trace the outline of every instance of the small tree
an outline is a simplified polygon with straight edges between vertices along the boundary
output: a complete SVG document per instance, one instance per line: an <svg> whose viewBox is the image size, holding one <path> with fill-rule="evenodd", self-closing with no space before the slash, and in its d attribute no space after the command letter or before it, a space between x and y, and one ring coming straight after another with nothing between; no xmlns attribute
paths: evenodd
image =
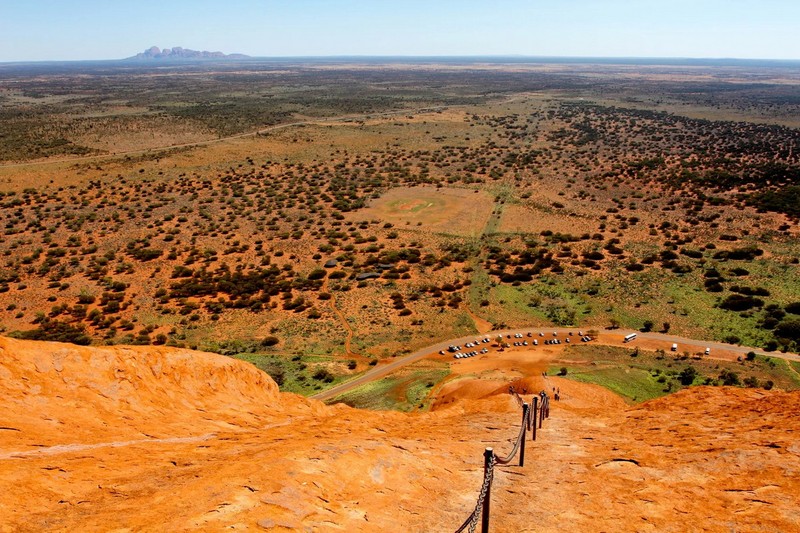
<svg viewBox="0 0 800 533"><path fill-rule="evenodd" d="M668 333L671 327L671 324L668 322L664 322L662 326L662 333Z"/></svg>
<svg viewBox="0 0 800 533"><path fill-rule="evenodd" d="M266 336L261 342L262 346L268 347L273 346L279 343L279 339L277 337L273 336Z"/></svg>
<svg viewBox="0 0 800 533"><path fill-rule="evenodd" d="M697 371L694 367L690 365L685 368L679 373L678 378L681 384L685 386L692 385L694 381L697 376Z"/></svg>
<svg viewBox="0 0 800 533"><path fill-rule="evenodd" d="M758 379L754 376L749 376L743 380L744 385L748 387L755 388L759 387L759 383Z"/></svg>
<svg viewBox="0 0 800 533"><path fill-rule="evenodd" d="M737 386L741 384L738 375L734 372L727 370L723 370L720 374L719 378L722 382L723 385L728 386Z"/></svg>
<svg viewBox="0 0 800 533"><path fill-rule="evenodd" d="M565 367L561 367L558 373L559 376L566 376L568 372L568 369Z"/></svg>
<svg viewBox="0 0 800 533"><path fill-rule="evenodd" d="M643 326L641 330L643 332L648 332L652 331L654 324L651 320L645 320L643 324Z"/></svg>

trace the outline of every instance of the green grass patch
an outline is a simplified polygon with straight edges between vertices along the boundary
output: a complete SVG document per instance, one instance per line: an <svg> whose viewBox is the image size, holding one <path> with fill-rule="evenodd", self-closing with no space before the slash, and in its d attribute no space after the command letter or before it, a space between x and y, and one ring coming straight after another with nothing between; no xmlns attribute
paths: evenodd
<svg viewBox="0 0 800 533"><path fill-rule="evenodd" d="M430 392L437 384L449 375L449 366L445 363L429 361L421 361L399 371L394 374L369 383L334 398L333 403L341 402L360 409L410 411L419 409L426 410L429 405L427 399Z"/></svg>
<svg viewBox="0 0 800 533"><path fill-rule="evenodd" d="M307 396L315 394L359 375L346 370L346 361L332 357L312 356L294 356L270 354L242 353L232 356L238 359L249 362L272 377L278 384L281 391L295 393Z"/></svg>
<svg viewBox="0 0 800 533"><path fill-rule="evenodd" d="M649 371L633 367L614 366L610 367L588 370L580 370L570 373L567 377L581 382L597 384L614 392L631 402L640 402L656 398L667 394L672 391L665 388L669 385L657 382L657 377L652 375Z"/></svg>
<svg viewBox="0 0 800 533"><path fill-rule="evenodd" d="M692 385L717 385L730 384L770 388L775 387L785 390L800 390L800 376L791 370L800 364L773 357L757 356L754 360L730 361L665 353L661 351L652 352L630 348L596 345L569 346L564 353L563 360L570 362L553 361L548 372L556 375L562 367L567 369L567 378L603 386L632 402L644 401L671 393L686 387L681 382L681 373L690 366L697 372Z"/></svg>

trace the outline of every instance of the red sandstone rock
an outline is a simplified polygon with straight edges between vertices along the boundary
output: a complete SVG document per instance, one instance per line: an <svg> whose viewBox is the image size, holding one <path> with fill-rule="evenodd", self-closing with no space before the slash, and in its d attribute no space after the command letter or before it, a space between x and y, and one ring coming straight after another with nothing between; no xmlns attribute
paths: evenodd
<svg viewBox="0 0 800 533"><path fill-rule="evenodd" d="M482 453L485 445L507 453L517 432L520 414L516 402L500 389L468 385L446 408L430 413L363 412L342 406L329 407L294 395L281 394L270 379L250 365L222 356L167 348L137 347L91 348L0 339L0 531L217 531L222 529L278 531L453 531L473 508L482 476ZM515 379L534 390L557 385L563 393L535 443L528 443L525 467L497 467L492 495L492 531L800 531L798 506L800 457L798 410L800 394L739 389L694 388L631 408L603 388L540 376ZM470 390L485 398L470 401Z"/></svg>

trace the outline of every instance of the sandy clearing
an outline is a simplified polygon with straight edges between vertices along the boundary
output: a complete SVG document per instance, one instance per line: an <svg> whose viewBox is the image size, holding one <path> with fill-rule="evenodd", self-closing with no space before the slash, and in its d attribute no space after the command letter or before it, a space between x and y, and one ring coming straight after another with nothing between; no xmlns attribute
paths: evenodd
<svg viewBox="0 0 800 533"><path fill-rule="evenodd" d="M424 187L403 187L390 190L377 199L371 201L367 207L355 213L349 215L349 219L358 220L377 218L394 224L397 229L409 228L444 233L469 236L479 236L486 224L494 205L493 200L486 191L475 192L471 189Z"/></svg>

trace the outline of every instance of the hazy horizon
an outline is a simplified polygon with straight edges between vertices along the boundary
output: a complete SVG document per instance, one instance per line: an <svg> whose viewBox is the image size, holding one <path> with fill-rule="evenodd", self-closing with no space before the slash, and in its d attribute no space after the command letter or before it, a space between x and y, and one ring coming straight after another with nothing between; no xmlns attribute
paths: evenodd
<svg viewBox="0 0 800 533"><path fill-rule="evenodd" d="M800 67L800 59L748 58L724 57L668 57L604 56L541 56L516 54L500 55L370 55L366 54L356 55L258 56L235 52L246 56L242 58L188 58L166 59L139 59L133 56L147 49L145 48L129 56L109 59L72 59L5 61L0 60L0 65L10 66L19 65L59 65L100 63L105 64L122 63L129 64L129 60L134 64L158 66L187 64L192 63L219 63L229 61L233 63L262 62L343 62L422 62L467 63L472 62L506 64L510 63L579 64L609 64L655 66L773 66ZM201 50L189 49L195 51L218 52L228 53L223 50ZM160 48L173 48L179 45Z"/></svg>
<svg viewBox="0 0 800 533"><path fill-rule="evenodd" d="M167 3L145 0L132 4L107 3L97 0L78 0L68 3L34 0L27 2L8 2L0 19L0 62L117 60L132 56L152 46L238 53L260 58L311 57L517 57L800 60L800 40L795 38L796 21L800 19L800 4L783 0L763 0L757 7L741 0L674 1L576 0L555 4L538 1L498 0L492 3L471 0L428 2L409 0L399 5L357 0L300 0L293 2L246 0L231 0L224 3L211 0L177 0Z"/></svg>

